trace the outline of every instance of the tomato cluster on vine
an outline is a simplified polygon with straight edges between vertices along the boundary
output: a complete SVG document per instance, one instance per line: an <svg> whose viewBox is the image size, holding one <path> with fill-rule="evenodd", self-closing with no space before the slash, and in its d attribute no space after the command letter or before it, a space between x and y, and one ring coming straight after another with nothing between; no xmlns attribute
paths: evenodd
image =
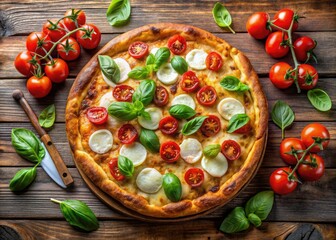
<svg viewBox="0 0 336 240"><path fill-rule="evenodd" d="M26 85L28 90L34 97L39 98L45 97L51 91L52 83L60 83L65 81L69 74L69 68L66 61L72 61L77 59L80 55L81 51L81 47L85 49L93 49L97 47L101 40L101 35L100 31L94 24L86 23L86 15L84 11L75 9L66 10L64 17L57 20L49 20L44 24L41 32L34 32L30 33L26 40L26 46L27 50L18 54L14 62L15 68L23 75L29 78Z"/></svg>

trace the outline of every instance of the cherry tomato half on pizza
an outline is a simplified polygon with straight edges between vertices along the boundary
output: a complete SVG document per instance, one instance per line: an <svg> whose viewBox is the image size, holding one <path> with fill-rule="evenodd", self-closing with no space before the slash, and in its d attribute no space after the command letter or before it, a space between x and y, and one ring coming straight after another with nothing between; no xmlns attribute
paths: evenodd
<svg viewBox="0 0 336 240"><path fill-rule="evenodd" d="M221 151L225 157L229 160L233 161L238 159L240 157L241 153L241 149L240 144L233 140L226 140L222 143L221 147Z"/></svg>
<svg viewBox="0 0 336 240"><path fill-rule="evenodd" d="M190 185L192 187L197 187L201 185L204 181L204 173L202 169L193 167L195 168L189 168L186 172L184 176L184 178L188 185Z"/></svg>
<svg viewBox="0 0 336 240"><path fill-rule="evenodd" d="M182 79L180 83L181 89L186 92L189 93L194 92L198 90L200 86L200 81L197 77L195 73L196 72L191 71L187 71L182 75Z"/></svg>
<svg viewBox="0 0 336 240"><path fill-rule="evenodd" d="M198 101L201 105L207 106L211 106L216 102L217 96L216 90L213 87L209 86L204 86L198 91L196 97Z"/></svg>
<svg viewBox="0 0 336 240"><path fill-rule="evenodd" d="M123 124L119 129L117 134L118 138L119 139L121 143L126 144L130 144L134 142L138 137L138 133L134 126L130 124Z"/></svg>
<svg viewBox="0 0 336 240"><path fill-rule="evenodd" d="M169 135L176 133L178 129L179 124L178 123L177 119L171 116L167 116L160 120L159 125L159 129L160 129L162 133Z"/></svg>
<svg viewBox="0 0 336 240"><path fill-rule="evenodd" d="M221 56L216 52L210 52L207 57L206 60L206 67L210 70L215 71L219 71L223 64L223 60Z"/></svg>
<svg viewBox="0 0 336 240"><path fill-rule="evenodd" d="M187 43L185 38L180 35L175 35L170 38L169 37L168 43L168 47L173 54L178 55L182 54L186 49L187 47Z"/></svg>
<svg viewBox="0 0 336 240"><path fill-rule="evenodd" d="M207 137L210 137L215 135L219 132L221 128L221 124L220 120L217 116L213 115L209 115L204 121L200 129L203 135Z"/></svg>
<svg viewBox="0 0 336 240"><path fill-rule="evenodd" d="M112 94L114 98L118 101L126 102L130 102L132 101L132 97L134 92L134 90L131 86L125 85L117 85L114 89Z"/></svg>
<svg viewBox="0 0 336 240"><path fill-rule="evenodd" d="M167 90L162 86L157 86L154 97L154 102L157 106L161 107L167 105L169 100L169 94Z"/></svg>
<svg viewBox="0 0 336 240"><path fill-rule="evenodd" d="M148 52L149 47L148 44L147 44L143 42L138 41L133 43L129 46L128 52L132 57L136 59L140 59L148 55L149 51Z"/></svg>
<svg viewBox="0 0 336 240"><path fill-rule="evenodd" d="M100 125L105 123L106 122L108 118L108 114L106 108L102 107L90 107L87 111L86 115L90 122L94 124Z"/></svg>
<svg viewBox="0 0 336 240"><path fill-rule="evenodd" d="M178 144L176 142L172 141L168 141L161 144L160 149L160 155L163 160L169 163L171 163L175 162L179 159L180 155L180 148Z"/></svg>
<svg viewBox="0 0 336 240"><path fill-rule="evenodd" d="M121 173L118 167L118 158L112 158L110 162L109 163L109 167L111 175L118 181L121 181L125 179L125 176L121 174Z"/></svg>

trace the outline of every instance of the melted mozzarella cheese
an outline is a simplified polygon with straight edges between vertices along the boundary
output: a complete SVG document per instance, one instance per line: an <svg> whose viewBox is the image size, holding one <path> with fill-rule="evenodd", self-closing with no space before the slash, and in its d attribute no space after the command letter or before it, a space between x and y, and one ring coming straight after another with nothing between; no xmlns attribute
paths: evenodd
<svg viewBox="0 0 336 240"><path fill-rule="evenodd" d="M112 134L109 130L103 129L95 131L93 134L92 133L89 139L89 146L91 149L93 151L99 154L103 154L107 152L112 148L113 142L113 138Z"/></svg>
<svg viewBox="0 0 336 240"><path fill-rule="evenodd" d="M233 115L245 113L245 109L243 105L237 100L233 98L229 97L221 100L217 107L217 110L222 117L227 120L230 120Z"/></svg>
<svg viewBox="0 0 336 240"><path fill-rule="evenodd" d="M183 104L188 106L195 110L196 106L195 102L191 96L187 94L181 94L177 96L172 100L171 106L179 104Z"/></svg>
<svg viewBox="0 0 336 240"><path fill-rule="evenodd" d="M150 120L146 119L141 116L138 117L138 121L141 126L145 128L150 130L154 130L158 129L160 120L163 118L162 110L156 107L151 107L144 110L148 113L150 113L149 114L151 118Z"/></svg>
<svg viewBox="0 0 336 240"><path fill-rule="evenodd" d="M141 144L137 142L135 142L132 144L123 145L120 149L119 154L128 158L133 162L133 164L135 167L140 165L145 161L147 156L147 152L144 146Z"/></svg>
<svg viewBox="0 0 336 240"><path fill-rule="evenodd" d="M219 153L216 157L211 159L204 156L202 159L201 164L204 170L214 177L221 177L226 173L228 168L228 164L227 160L223 154L221 153Z"/></svg>
<svg viewBox="0 0 336 240"><path fill-rule="evenodd" d="M156 73L158 78L163 84L168 85L174 84L177 80L178 78L178 74L173 68L170 63L166 63L162 65Z"/></svg>
<svg viewBox="0 0 336 240"><path fill-rule="evenodd" d="M208 54L204 51L200 49L193 49L193 50L189 52L186 56L186 60L189 66L194 69L198 70L202 70L206 69L206 65L205 61Z"/></svg>
<svg viewBox="0 0 336 240"><path fill-rule="evenodd" d="M144 192L147 193L155 193L159 191L162 185L162 175L156 169L152 168L145 168L139 173L136 179L136 183L139 189Z"/></svg>
<svg viewBox="0 0 336 240"><path fill-rule="evenodd" d="M103 95L100 99L99 104L99 106L104 107L107 109L108 109L109 105L114 102L116 101L112 94L112 91L109 91ZM122 121L114 117L109 115L108 118L108 124L112 126L116 126L121 124L122 122Z"/></svg>
<svg viewBox="0 0 336 240"><path fill-rule="evenodd" d="M155 47L151 49L150 52L152 54L155 56L156 52L160 49L156 47Z"/></svg>
<svg viewBox="0 0 336 240"><path fill-rule="evenodd" d="M186 162L191 164L197 162L202 156L202 147L201 143L197 140L193 138L188 138L184 140L180 146L180 154L181 156Z"/></svg>
<svg viewBox="0 0 336 240"><path fill-rule="evenodd" d="M129 64L125 59L121 58L118 58L114 59L115 63L118 65L120 72L120 78L118 84L123 82L127 80L128 78L128 74L131 70L131 68ZM107 78L102 71L102 75L105 82L109 85L113 87L117 86L116 85L116 84Z"/></svg>

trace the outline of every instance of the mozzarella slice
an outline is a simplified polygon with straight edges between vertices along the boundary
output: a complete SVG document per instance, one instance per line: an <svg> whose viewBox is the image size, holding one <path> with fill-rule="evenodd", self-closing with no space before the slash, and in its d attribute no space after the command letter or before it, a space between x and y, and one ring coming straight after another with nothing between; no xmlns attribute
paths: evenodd
<svg viewBox="0 0 336 240"><path fill-rule="evenodd" d="M172 100L171 106L179 104L183 104L188 106L195 110L196 106L195 102L191 96L187 94L181 94L177 96Z"/></svg>
<svg viewBox="0 0 336 240"><path fill-rule="evenodd" d="M117 85L114 83L106 77L103 73L102 71L101 73L103 77L103 79L105 82L106 83L110 86L114 87Z"/></svg>
<svg viewBox="0 0 336 240"><path fill-rule="evenodd" d="M89 146L91 149L93 151L99 154L103 154L107 152L112 148L113 144L113 138L112 133L108 130L104 129L103 129L95 131L93 134L92 133L89 139Z"/></svg>
<svg viewBox="0 0 336 240"><path fill-rule="evenodd" d="M139 173L137 177L136 182L137 185L140 190L146 193L156 193L161 188L162 184L162 175L156 169L152 168L145 168Z"/></svg>
<svg viewBox="0 0 336 240"><path fill-rule="evenodd" d="M202 159L201 164L204 170L214 177L221 177L226 173L228 168L228 164L227 160L223 154L221 153L219 153L216 157L212 159L204 157Z"/></svg>
<svg viewBox="0 0 336 240"><path fill-rule="evenodd" d="M178 78L178 74L173 68L170 63L166 63L162 65L156 73L158 78L163 84L170 85L176 82Z"/></svg>
<svg viewBox="0 0 336 240"><path fill-rule="evenodd" d="M116 61L114 62L118 65L120 72L120 79L118 83L118 84L123 82L127 80L128 78L128 74L131 70L131 68L129 64L125 59L121 58L117 58L113 60ZM105 82L109 85L113 87L114 87L117 85L114 83L105 76L102 71L102 75Z"/></svg>
<svg viewBox="0 0 336 240"><path fill-rule="evenodd" d="M202 147L201 143L197 140L193 138L188 138L184 140L180 146L180 154L181 156L186 162L191 164L197 162L202 156Z"/></svg>
<svg viewBox="0 0 336 240"><path fill-rule="evenodd" d="M140 165L145 161L147 156L147 152L144 146L141 144L137 142L132 143L134 144L127 144L123 145L120 149L119 154L128 158L133 162L133 164L135 167Z"/></svg>
<svg viewBox="0 0 336 240"><path fill-rule="evenodd" d="M158 129L160 120L163 118L162 110L156 107L151 107L144 110L148 113L150 113L149 114L151 118L150 120L146 119L141 116L138 117L138 121L141 126L145 128L150 130L154 130Z"/></svg>
<svg viewBox="0 0 336 240"><path fill-rule="evenodd" d="M245 109L241 102L233 98L228 97L221 100L217 107L217 110L222 117L227 120L230 120L233 115L245 113Z"/></svg>
<svg viewBox="0 0 336 240"><path fill-rule="evenodd" d="M104 107L107 109L108 109L109 105L114 102L116 101L112 94L112 91L110 91L106 93L101 97L99 102L99 106ZM108 124L112 126L114 126L118 125L122 123L122 121L114 117L109 115L108 118Z"/></svg>
<svg viewBox="0 0 336 240"><path fill-rule="evenodd" d="M206 68L206 63L205 63L207 55L208 55L206 52L200 49L195 49L191 51L186 55L186 60L189 66L194 69L199 70L207 69Z"/></svg>
<svg viewBox="0 0 336 240"><path fill-rule="evenodd" d="M152 54L155 56L156 52L160 49L156 47L155 47L151 49L150 52Z"/></svg>

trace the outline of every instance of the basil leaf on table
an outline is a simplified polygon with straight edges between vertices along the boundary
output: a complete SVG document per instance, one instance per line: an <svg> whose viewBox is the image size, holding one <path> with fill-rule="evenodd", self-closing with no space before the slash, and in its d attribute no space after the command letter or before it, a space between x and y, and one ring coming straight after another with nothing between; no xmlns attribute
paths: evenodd
<svg viewBox="0 0 336 240"><path fill-rule="evenodd" d="M195 118L189 121L185 124L184 125L181 132L182 132L183 135L190 135L198 131L198 130L202 125L205 119L209 117L206 116L198 116L200 117L195 117Z"/></svg>
<svg viewBox="0 0 336 240"><path fill-rule="evenodd" d="M245 125L249 122L250 118L245 114L236 114L231 117L228 124L227 131L228 133L232 133Z"/></svg>
<svg viewBox="0 0 336 240"><path fill-rule="evenodd" d="M35 179L37 173L36 166L32 168L22 169L17 172L11 180L9 186L10 190L15 192L17 191L21 191L28 187Z"/></svg>
<svg viewBox="0 0 336 240"><path fill-rule="evenodd" d="M225 27L229 28L230 31L235 34L235 31L229 26L232 24L232 20L231 16L229 12L226 8L225 6L218 2L214 5L214 6L212 10L213 17L217 25L221 27Z"/></svg>
<svg viewBox="0 0 336 240"><path fill-rule="evenodd" d="M159 48L157 52L155 54L155 60L154 67L154 71L157 71L160 67L162 65L167 62L170 56L170 50L166 47L161 47L163 48Z"/></svg>
<svg viewBox="0 0 336 240"><path fill-rule="evenodd" d="M104 55L98 55L98 61L102 72L105 77L109 80L116 84L120 81L120 70L118 66L115 62L110 56Z"/></svg>
<svg viewBox="0 0 336 240"><path fill-rule="evenodd" d="M264 192L260 192L254 196L246 203L245 210L247 216L252 213L258 216L262 221L266 219L270 212L273 206L274 198L274 192L272 191L262 191Z"/></svg>
<svg viewBox="0 0 336 240"><path fill-rule="evenodd" d="M234 91L243 92L249 90L249 87L245 84L242 83L237 77L231 76L226 76L220 81L220 85L225 89L229 91Z"/></svg>
<svg viewBox="0 0 336 240"><path fill-rule="evenodd" d="M149 105L152 101L155 93L156 87L156 83L152 80L144 80L140 82L140 84L135 91L132 98L133 102L137 100L141 101L145 107L146 106Z"/></svg>
<svg viewBox="0 0 336 240"><path fill-rule="evenodd" d="M130 1L128 0L112 0L107 10L106 15L108 21L110 25L115 26L121 26L126 24L129 20L131 12L131 8Z"/></svg>
<svg viewBox="0 0 336 240"><path fill-rule="evenodd" d="M56 112L55 105L53 104L51 105L50 105L43 110L39 116L38 119L39 124L44 128L51 128L54 124L56 116Z"/></svg>
<svg viewBox="0 0 336 240"><path fill-rule="evenodd" d="M150 70L148 66L145 66L141 67L136 67L129 72L128 75L129 77L133 79L140 80L148 78L151 72L150 71Z"/></svg>
<svg viewBox="0 0 336 240"><path fill-rule="evenodd" d="M188 71L188 65L186 61L183 57L179 56L174 56L171 60L171 64L174 70L181 75Z"/></svg>
<svg viewBox="0 0 336 240"><path fill-rule="evenodd" d="M121 155L119 155L118 160L118 167L120 171L124 176L128 177L132 177L132 176L134 172L134 166L132 161L126 157Z"/></svg>
<svg viewBox="0 0 336 240"><path fill-rule="evenodd" d="M283 140L285 136L284 132L286 128L290 126L293 122L295 118L295 115L293 111L288 104L280 100L278 100L274 105L272 109L271 116L274 123L281 129L282 133L282 138Z"/></svg>
<svg viewBox="0 0 336 240"><path fill-rule="evenodd" d="M145 148L154 153L157 152L159 152L160 148L160 144L158 136L156 135L154 131L142 128L140 134L139 140L141 144L145 146Z"/></svg>
<svg viewBox="0 0 336 240"><path fill-rule="evenodd" d="M251 213L248 215L248 219L250 223L251 223L256 227L262 226L261 225L262 223L261 219L255 214Z"/></svg>
<svg viewBox="0 0 336 240"><path fill-rule="evenodd" d="M244 209L241 207L237 207L231 211L227 217L225 218L220 226L220 231L227 233L234 233L242 231L248 229L250 224L249 223L249 222L245 215Z"/></svg>
<svg viewBox="0 0 336 240"><path fill-rule="evenodd" d="M138 111L132 103L126 102L114 102L108 106L108 113L112 116L113 116L121 120L128 121L135 119L138 115Z"/></svg>
<svg viewBox="0 0 336 240"><path fill-rule="evenodd" d="M18 128L14 128L11 133L11 137L12 145L17 153L22 157L34 163L38 163L38 162L42 161L43 158L45 154L45 151L40 140L39 140L33 132L27 129Z"/></svg>
<svg viewBox="0 0 336 240"><path fill-rule="evenodd" d="M66 220L70 225L88 232L96 230L99 228L99 224L97 219L95 215L91 209L83 202L78 200L67 200L61 201L54 199L49 199L53 202L58 203L60 206L61 211Z"/></svg>
<svg viewBox="0 0 336 240"><path fill-rule="evenodd" d="M182 195L182 187L181 183L179 179L175 174L171 173L166 173L163 177L163 181L162 185L165 193L168 199L172 201L172 202L176 202L180 200Z"/></svg>
<svg viewBox="0 0 336 240"><path fill-rule="evenodd" d="M196 113L196 111L190 107L186 105L182 104L177 104L172 106L171 106L169 110L169 114L174 117L178 119L187 119L193 117Z"/></svg>
<svg viewBox="0 0 336 240"><path fill-rule="evenodd" d="M332 102L329 96L326 92L321 89L315 88L317 89L312 89L307 92L307 95L310 102L317 110L322 111L328 111L330 110L332 106Z"/></svg>
<svg viewBox="0 0 336 240"><path fill-rule="evenodd" d="M204 156L209 158L213 158L217 156L221 149L221 146L218 144L213 144L206 146L203 150L203 152Z"/></svg>

